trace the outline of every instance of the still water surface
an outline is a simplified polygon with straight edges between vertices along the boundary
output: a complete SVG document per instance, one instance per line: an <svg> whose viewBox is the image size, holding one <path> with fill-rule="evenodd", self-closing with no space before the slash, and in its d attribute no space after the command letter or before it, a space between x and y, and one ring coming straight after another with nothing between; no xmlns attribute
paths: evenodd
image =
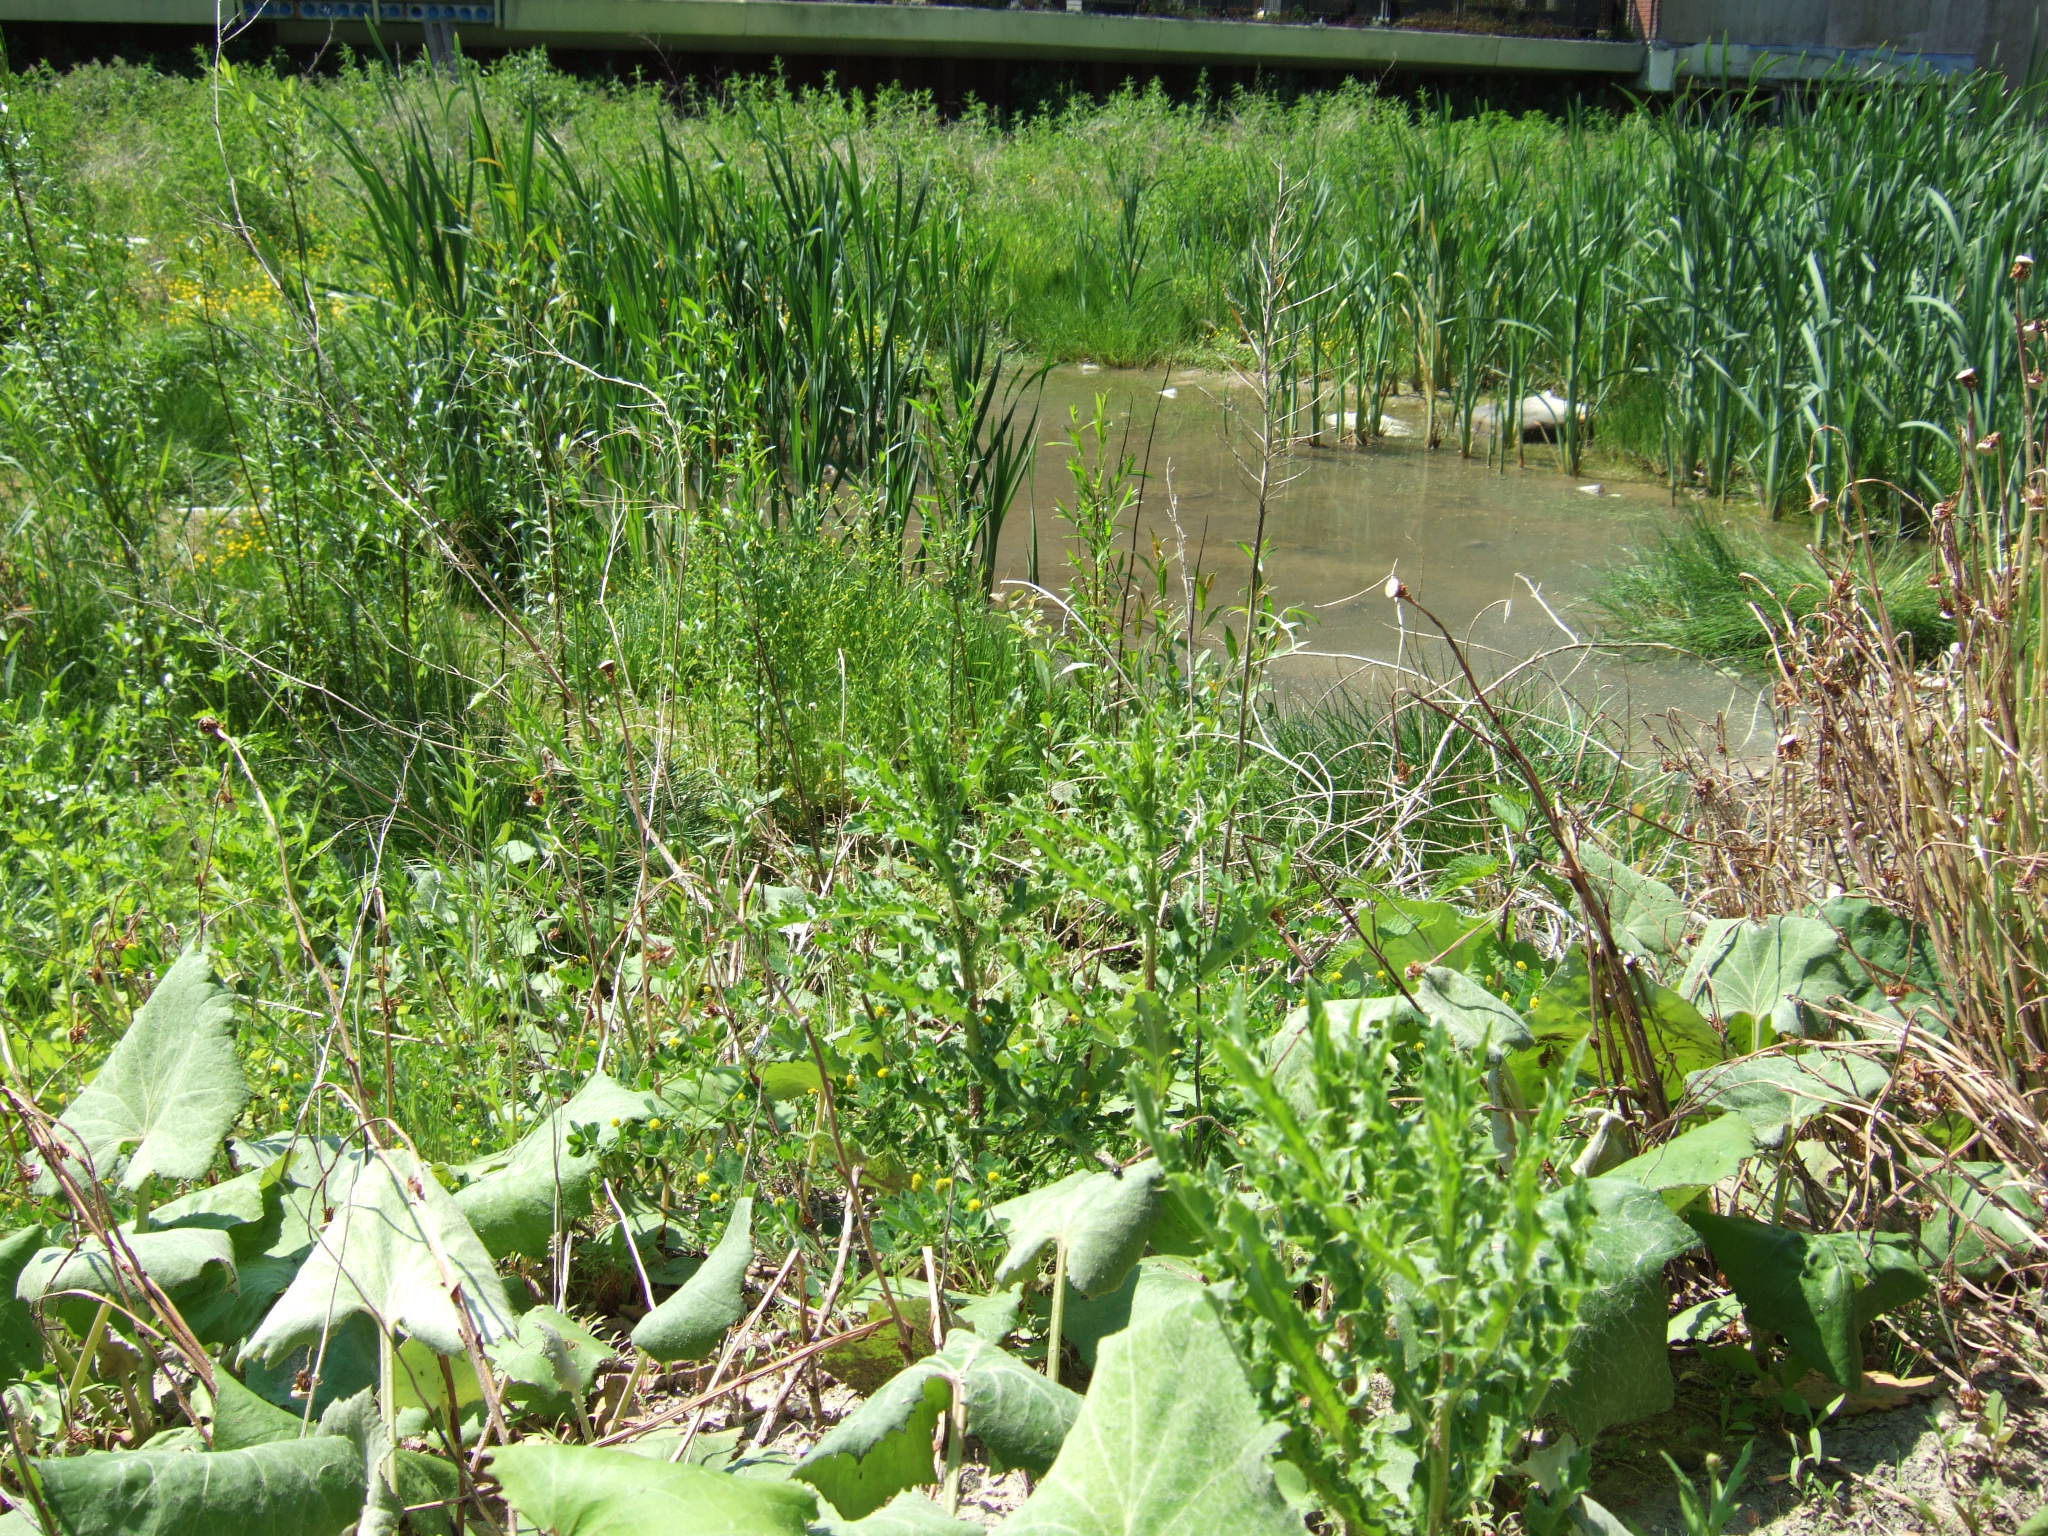
<svg viewBox="0 0 2048 1536"><path fill-rule="evenodd" d="M1495 677L1550 652L1534 670L1561 684L1578 705L1632 726L1674 710L1702 720L1724 712L1738 744L1765 730L1754 685L1673 653L1593 646L1601 627L1589 602L1604 569L1626 561L1678 516L1663 485L1613 478L1565 477L1549 444L1527 445L1528 467L1497 470L1448 448L1428 452L1417 434L1353 448L1328 431L1325 446L1296 446L1278 471L1287 483L1268 501L1266 578L1276 603L1310 612L1298 652L1277 663L1276 678L1298 696L1342 685L1382 697L1414 666L1441 678L1451 665L1442 648L1422 643L1417 620L1383 594L1393 573L1467 645L1477 670ZM1064 368L1047 375L1039 417L1034 472L1004 531L1000 577L1027 577L1035 532L1041 577L1049 588L1065 585L1058 505L1071 502L1069 411L1089 417L1098 393L1106 397L1110 444L1148 466L1138 518L1141 547L1184 540L1190 562L1216 574L1215 597L1224 603L1242 592L1256 520L1256 477L1244 422L1257 416L1232 410L1249 398L1218 377ZM1389 410L1396 431L1420 425L1420 403L1396 401Z"/></svg>

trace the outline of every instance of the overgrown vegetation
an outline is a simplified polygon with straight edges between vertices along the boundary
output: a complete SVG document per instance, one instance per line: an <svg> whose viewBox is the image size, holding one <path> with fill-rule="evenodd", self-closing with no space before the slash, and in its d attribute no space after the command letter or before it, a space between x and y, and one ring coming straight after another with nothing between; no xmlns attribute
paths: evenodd
<svg viewBox="0 0 2048 1536"><path fill-rule="evenodd" d="M6 539L0 574L0 1081L13 1174L0 1188L1 1525L38 1532L655 1531L1551 1532L1614 1519L1588 1490L1621 1433L1675 1409L1678 1372L1711 1378L1730 1460L1825 1425L1925 1367L1956 1385L1982 1430L1970 1519L2030 1515L1998 1481L2009 1390L2038 1376L2044 1083L2042 429L2024 239L2040 229L2038 102L1979 82L1597 122L1417 119L1366 94L1184 111L1146 97L1012 127L935 123L917 104L750 95L679 118L650 92L594 92L523 58L484 73L15 77L4 128ZM1303 410L1367 420L1412 367L1459 441L1484 402L1551 385L1685 479L1779 503L1803 470L1838 516L1927 529L1940 635L1924 628L1874 542L1831 545L1760 611L1785 681L1778 757L1758 766L1675 744L1663 775L1463 669L1385 702L1286 710L1265 681L1294 624L1260 574L1239 594L1131 530L1139 466L1079 421L1059 570L998 584L997 544L1036 425L1028 359L1119 350L1235 363L1251 493L1278 519ZM1738 1493L1711 1471L1688 1528L1725 1529ZM1384 600L1430 631L1429 595L1393 583Z"/></svg>

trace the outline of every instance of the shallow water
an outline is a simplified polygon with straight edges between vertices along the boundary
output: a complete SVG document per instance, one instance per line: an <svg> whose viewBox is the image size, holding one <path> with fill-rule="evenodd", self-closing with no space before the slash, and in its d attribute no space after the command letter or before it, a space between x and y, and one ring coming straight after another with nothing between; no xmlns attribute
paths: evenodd
<svg viewBox="0 0 2048 1536"><path fill-rule="evenodd" d="M1392 574L1466 646L1475 668L1489 678L1526 668L1560 683L1575 703L1631 725L1675 711L1702 720L1723 713L1738 744L1765 729L1754 684L1672 653L1594 645L1600 628L1589 602L1603 569L1625 561L1678 515L1663 485L1614 478L1563 476L1552 446L1528 444L1528 467L1497 470L1452 448L1428 451L1417 434L1343 447L1332 430L1324 447L1296 446L1279 470L1286 484L1268 500L1266 577L1275 603L1309 611L1299 650L1276 664L1276 676L1288 690L1307 695L1338 685L1383 694L1415 669L1442 678L1454 664L1441 644L1426 643L1427 624L1383 595ZM1067 429L1072 408L1089 417L1096 394L1106 395L1110 444L1148 466L1139 516L1142 542L1184 543L1191 563L1216 574L1214 599L1241 597L1256 520L1256 475L1237 456L1250 449L1229 405L1248 398L1219 377L1062 368L1047 375L1039 421L1035 473L1004 530L1000 577L1028 577L1035 532L1041 578L1048 587L1064 586L1062 527L1053 509L1072 498ZM1388 409L1396 430L1420 426L1421 403L1397 400Z"/></svg>

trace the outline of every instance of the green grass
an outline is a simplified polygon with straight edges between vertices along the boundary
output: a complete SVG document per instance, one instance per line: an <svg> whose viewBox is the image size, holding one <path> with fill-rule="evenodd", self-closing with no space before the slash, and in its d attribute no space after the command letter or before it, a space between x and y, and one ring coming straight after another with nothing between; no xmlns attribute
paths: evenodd
<svg viewBox="0 0 2048 1536"><path fill-rule="evenodd" d="M1612 631L1631 639L1665 643L1717 661L1733 661L1761 669L1770 666L1774 631L1808 624L1822 605L1830 578L1810 553L1794 550L1786 539L1694 514L1625 564L1608 572L1594 600ZM1954 639L1954 626L1942 610L1942 595L1928 583L1933 563L1925 553L1897 550L1879 555L1873 565L1853 564L1859 583L1876 588L1896 629L1921 658L1931 659Z"/></svg>

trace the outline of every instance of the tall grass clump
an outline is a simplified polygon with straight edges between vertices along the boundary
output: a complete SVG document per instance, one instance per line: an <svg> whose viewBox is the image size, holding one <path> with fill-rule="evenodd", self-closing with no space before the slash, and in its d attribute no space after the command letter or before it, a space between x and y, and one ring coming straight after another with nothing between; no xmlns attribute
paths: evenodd
<svg viewBox="0 0 2048 1536"><path fill-rule="evenodd" d="M1749 529L1696 512L1605 576L1594 601L1612 628L1638 640L1665 644L1715 660L1767 664L1783 625L1807 626L1824 607L1832 578L1829 563L1766 529ZM1874 541L1865 568L1884 601L1902 645L1923 658L1934 657L1953 640L1954 629L1941 593L1929 582L1934 566L1930 553Z"/></svg>

